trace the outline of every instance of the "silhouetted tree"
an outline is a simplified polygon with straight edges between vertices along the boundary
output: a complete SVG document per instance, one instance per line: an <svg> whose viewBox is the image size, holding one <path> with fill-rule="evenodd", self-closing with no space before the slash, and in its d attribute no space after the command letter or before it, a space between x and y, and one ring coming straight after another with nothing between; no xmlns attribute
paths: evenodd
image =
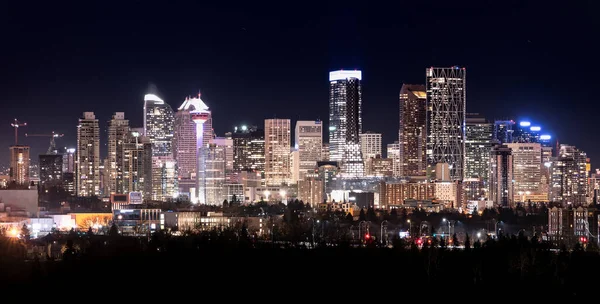
<svg viewBox="0 0 600 304"><path fill-rule="evenodd" d="M366 217L364 209L361 209L359 215L359 219L357 220L362 221L366 221Z"/></svg>
<svg viewBox="0 0 600 304"><path fill-rule="evenodd" d="M397 208L393 208L390 212L389 216L390 218L390 222L394 223L395 225L398 221L398 213Z"/></svg>
<svg viewBox="0 0 600 304"><path fill-rule="evenodd" d="M223 209L224 208L228 208L229 206L229 204L227 200L225 199L222 204Z"/></svg>
<svg viewBox="0 0 600 304"><path fill-rule="evenodd" d="M30 231L25 223L24 225L23 223L23 227L22 225L20 236L23 240L28 241L30 240L31 236Z"/></svg>
<svg viewBox="0 0 600 304"><path fill-rule="evenodd" d="M465 237L465 242L464 247L465 245L465 250L470 250L471 246L470 238L468 232Z"/></svg>
<svg viewBox="0 0 600 304"><path fill-rule="evenodd" d="M367 209L366 218L369 221L375 221L377 220L377 216L375 212L373 207L370 207Z"/></svg>
<svg viewBox="0 0 600 304"><path fill-rule="evenodd" d="M114 223L113 223L110 228L109 231L109 236L114 237L119 236L119 233L117 225Z"/></svg>
<svg viewBox="0 0 600 304"><path fill-rule="evenodd" d="M459 246L460 244L457 236L455 232L452 237L452 245L455 246Z"/></svg>
<svg viewBox="0 0 600 304"><path fill-rule="evenodd" d="M87 235L90 236L94 235L93 231L91 226L88 228Z"/></svg>
<svg viewBox="0 0 600 304"><path fill-rule="evenodd" d="M346 220L348 223L352 223L354 219L353 218L352 214L350 213L349 212L346 216Z"/></svg>

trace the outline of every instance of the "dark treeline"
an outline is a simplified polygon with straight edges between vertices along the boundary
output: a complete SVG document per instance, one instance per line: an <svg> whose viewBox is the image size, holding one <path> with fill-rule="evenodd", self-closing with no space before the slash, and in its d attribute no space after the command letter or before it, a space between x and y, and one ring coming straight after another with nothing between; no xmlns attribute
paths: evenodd
<svg viewBox="0 0 600 304"><path fill-rule="evenodd" d="M294 291L300 294L335 289L342 293L379 290L384 294L401 292L416 293L426 298L463 297L479 296L494 299L520 299L527 298L588 297L594 290L595 280L591 279L600 271L600 257L597 252L578 246L572 251L551 251L547 245L521 236L505 237L480 243L464 243L465 249L447 248L441 240L420 249L413 245L395 239L393 248L378 248L374 242L355 249L345 242L331 248L322 243L314 249L269 242L256 242L242 235L214 231L183 237L177 237L161 233L154 234L150 240L130 237L85 235L57 240L64 243L62 259L54 261L27 260L19 259L23 247L20 240L5 238L0 239L0 284L5 288L20 288L24 286L40 291L75 290L88 290L92 288L134 288L160 288L162 293L189 287L242 289L259 286L277 291Z"/></svg>

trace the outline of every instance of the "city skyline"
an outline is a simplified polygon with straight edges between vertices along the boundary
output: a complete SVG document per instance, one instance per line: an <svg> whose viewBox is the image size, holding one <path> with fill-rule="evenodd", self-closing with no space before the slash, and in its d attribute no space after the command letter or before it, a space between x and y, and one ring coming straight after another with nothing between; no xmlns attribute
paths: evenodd
<svg viewBox="0 0 600 304"><path fill-rule="evenodd" d="M383 133L383 143L395 142L397 126L382 122L396 121L398 93L403 83L424 84L423 69L430 66L465 66L469 72L467 111L483 114L490 120L509 118L540 122L558 141L581 147L593 160L600 157L600 144L588 140L579 130L594 128L594 91L581 85L579 80L590 76L598 62L592 59L591 28L585 18L564 20L565 8L543 7L532 5L487 4L483 7L464 4L445 4L438 10L427 9L425 4L416 3L407 8L394 6L387 10L368 6L342 10L326 5L317 13L306 8L284 13L277 8L245 7L233 14L224 7L204 7L195 3L185 7L164 7L158 23L142 16L156 15L158 7L125 5L116 13L99 7L98 14L81 19L72 8L54 5L35 11L26 10L18 4L8 7L7 29L21 26L28 30L22 36L19 31L6 33L6 46L0 52L5 68L0 83L6 89L2 99L12 107L0 114L0 121L6 122L5 131L0 132L0 144L7 146L14 141L8 125L15 117L29 124L20 131L22 142L32 145L32 156L47 149L47 142L41 138L23 138L24 133L47 133L53 130L66 135L57 141L58 146L75 146L75 131L72 127L82 111L94 111L102 124L115 112L125 112L132 126L141 126L140 97L144 95L149 82L156 83L164 100L174 107L188 94L202 89L204 98L215 114L215 131L219 134L232 130L235 125L261 125L264 118L288 118L293 121L319 119L327 121L327 72L342 68L363 70L363 130ZM453 43L446 43L448 38L430 39L427 34L438 25L457 21L464 30L452 37ZM416 17L392 19L393 8L426 12L435 22L427 23ZM556 43L556 33L568 33L582 45L576 50ZM389 37L398 37L408 33L418 47L401 48ZM205 17L200 20L180 17L182 11L202 11ZM566 9L573 12L592 12L592 8L579 4ZM106 126L101 125L102 154L106 153ZM0 153L2 159L8 159L9 150L3 149ZM552 22L548 16L561 16L561 22ZM303 88L289 95L299 84ZM30 108L35 108L46 115L39 115ZM281 38L277 44L273 43L273 37ZM292 108L290 104L306 105Z"/></svg>

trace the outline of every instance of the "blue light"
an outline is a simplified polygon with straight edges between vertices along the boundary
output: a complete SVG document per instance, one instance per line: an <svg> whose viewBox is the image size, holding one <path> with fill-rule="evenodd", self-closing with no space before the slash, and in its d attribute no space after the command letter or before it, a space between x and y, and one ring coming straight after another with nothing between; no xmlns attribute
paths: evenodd
<svg viewBox="0 0 600 304"><path fill-rule="evenodd" d="M531 128L530 126L530 131L532 131L537 132L541 130L541 127L537 126L532 126Z"/></svg>
<svg viewBox="0 0 600 304"><path fill-rule="evenodd" d="M531 123L527 121L523 121L518 124L522 127L528 127L532 124Z"/></svg>
<svg viewBox="0 0 600 304"><path fill-rule="evenodd" d="M543 141L549 140L551 139L551 135L540 135L540 140L545 140Z"/></svg>

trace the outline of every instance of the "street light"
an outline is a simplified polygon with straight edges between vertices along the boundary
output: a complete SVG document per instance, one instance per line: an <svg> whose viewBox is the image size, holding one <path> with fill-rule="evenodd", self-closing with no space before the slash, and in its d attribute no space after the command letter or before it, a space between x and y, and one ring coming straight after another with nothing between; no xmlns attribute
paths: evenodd
<svg viewBox="0 0 600 304"><path fill-rule="evenodd" d="M407 223L409 223L409 229L408 233L409 237L413 238L412 237L412 223L410 219L407 219Z"/></svg>

